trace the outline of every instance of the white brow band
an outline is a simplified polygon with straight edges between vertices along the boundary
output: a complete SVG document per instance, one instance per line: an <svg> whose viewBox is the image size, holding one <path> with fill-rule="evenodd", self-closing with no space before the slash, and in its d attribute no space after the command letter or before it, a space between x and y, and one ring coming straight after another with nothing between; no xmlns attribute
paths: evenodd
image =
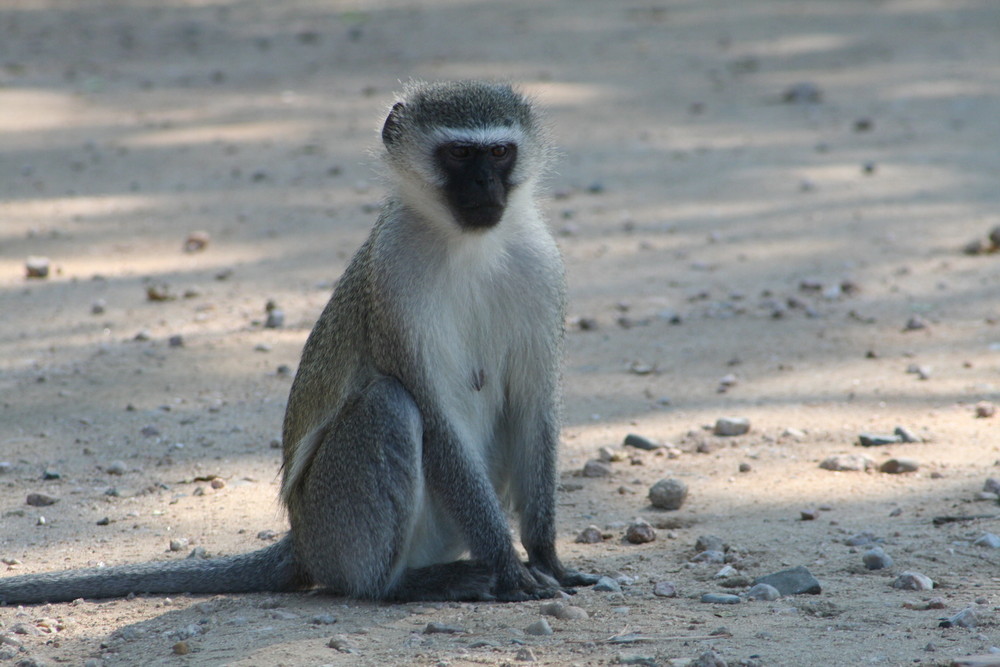
<svg viewBox="0 0 1000 667"><path fill-rule="evenodd" d="M486 128L439 128L434 130L433 136L435 144L450 142L458 142L482 145L507 144L507 143L520 144L524 134L517 129L505 127L488 127Z"/></svg>

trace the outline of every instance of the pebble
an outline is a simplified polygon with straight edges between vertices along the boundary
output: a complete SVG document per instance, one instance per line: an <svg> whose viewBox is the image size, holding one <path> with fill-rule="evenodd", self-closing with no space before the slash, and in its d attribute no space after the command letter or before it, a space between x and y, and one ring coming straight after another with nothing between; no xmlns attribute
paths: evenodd
<svg viewBox="0 0 1000 667"><path fill-rule="evenodd" d="M625 452L607 447L601 447L598 452L598 460L606 463L619 462L626 460L627 456Z"/></svg>
<svg viewBox="0 0 1000 667"><path fill-rule="evenodd" d="M553 634L553 630L547 619L541 618L528 626L523 630L527 634L537 636L548 636Z"/></svg>
<svg viewBox="0 0 1000 667"><path fill-rule="evenodd" d="M278 308L274 308L267 311L267 316L264 325L265 328L280 328L284 326L285 316L284 311Z"/></svg>
<svg viewBox="0 0 1000 667"><path fill-rule="evenodd" d="M996 405L988 401L981 401L975 405L975 416L978 418L991 418L995 416L996 412Z"/></svg>
<svg viewBox="0 0 1000 667"><path fill-rule="evenodd" d="M800 510L800 519L803 521L811 521L817 519L819 515L819 511L815 509L809 509L807 510Z"/></svg>
<svg viewBox="0 0 1000 667"><path fill-rule="evenodd" d="M210 485L213 489L218 490L223 488L227 485L224 479L217 477L211 480Z"/></svg>
<svg viewBox="0 0 1000 667"><path fill-rule="evenodd" d="M615 579L603 575L594 586L592 590L600 592L612 592L619 593L622 591L621 586Z"/></svg>
<svg viewBox="0 0 1000 667"><path fill-rule="evenodd" d="M161 302L176 300L176 295L173 294L169 286L165 284L153 284L146 287L146 292L147 300L155 302Z"/></svg>
<svg viewBox="0 0 1000 667"><path fill-rule="evenodd" d="M803 594L820 594L822 589L820 582L803 566L798 566L758 578L754 581L754 585L762 583L769 584L778 590L783 596Z"/></svg>
<svg viewBox="0 0 1000 667"><path fill-rule="evenodd" d="M774 601L781 597L780 591L772 585L764 583L758 583L751 587L746 594L747 600L758 601Z"/></svg>
<svg viewBox="0 0 1000 667"><path fill-rule="evenodd" d="M107 305L106 301L103 299L97 299L92 303L91 308L91 315L100 315L105 313Z"/></svg>
<svg viewBox="0 0 1000 667"><path fill-rule="evenodd" d="M726 544L720 537L713 535L702 535L697 538L694 547L697 552L713 551L720 552L726 552Z"/></svg>
<svg viewBox="0 0 1000 667"><path fill-rule="evenodd" d="M460 627L434 622L430 622L425 627L422 634L464 634L466 630Z"/></svg>
<svg viewBox="0 0 1000 667"><path fill-rule="evenodd" d="M211 239L210 235L205 231L194 231L189 234L185 240L183 247L184 252L193 253L203 251L208 245Z"/></svg>
<svg viewBox="0 0 1000 667"><path fill-rule="evenodd" d="M688 487L683 481L676 479L662 479L655 483L650 489L648 495L651 504L658 509L671 510L676 510L681 508L685 501L688 493Z"/></svg>
<svg viewBox="0 0 1000 667"><path fill-rule="evenodd" d="M738 467L738 471L741 473L747 473L752 471L752 465L746 462L741 462Z"/></svg>
<svg viewBox="0 0 1000 667"><path fill-rule="evenodd" d="M189 545L191 541L187 538L174 538L169 541L169 550L175 552L185 550Z"/></svg>
<svg viewBox="0 0 1000 667"><path fill-rule="evenodd" d="M45 469L43 472L42 479L48 481L61 479L61 474L59 471L52 469Z"/></svg>
<svg viewBox="0 0 1000 667"><path fill-rule="evenodd" d="M720 436L736 436L748 433L750 429L750 424L749 419L741 417L723 417L717 419L713 429L714 434Z"/></svg>
<svg viewBox="0 0 1000 667"><path fill-rule="evenodd" d="M894 434L900 438L901 442L906 443L919 443L924 441L911 430L902 426L897 426L894 431Z"/></svg>
<svg viewBox="0 0 1000 667"><path fill-rule="evenodd" d="M632 447L643 450L650 451L659 449L663 446L642 436L635 434L628 434L624 440L624 446Z"/></svg>
<svg viewBox="0 0 1000 667"><path fill-rule="evenodd" d="M926 329L928 325L923 319L915 316L910 318L909 318L904 327L904 331L914 331Z"/></svg>
<svg viewBox="0 0 1000 667"><path fill-rule="evenodd" d="M124 475L127 471L127 466L123 461L119 460L115 460L110 463L106 466L105 470L108 474L117 475Z"/></svg>
<svg viewBox="0 0 1000 667"><path fill-rule="evenodd" d="M860 455L850 454L842 454L828 457L819 464L820 468L833 471L866 471L875 467L874 461L868 457Z"/></svg>
<svg viewBox="0 0 1000 667"><path fill-rule="evenodd" d="M891 458L886 461L880 466L879 470L884 473L893 474L900 474L914 472L919 469L919 464L916 460L908 458Z"/></svg>
<svg viewBox="0 0 1000 667"><path fill-rule="evenodd" d="M1000 479L989 477L985 482L983 487L983 491L984 491L996 494L1000 494Z"/></svg>
<svg viewBox="0 0 1000 667"><path fill-rule="evenodd" d="M44 279L49 276L50 268L50 261L48 257L34 256L26 258L25 267L26 277L32 279Z"/></svg>
<svg viewBox="0 0 1000 667"><path fill-rule="evenodd" d="M608 464L596 459L591 459L586 462L583 469L582 474L585 477L592 478L612 476L612 469Z"/></svg>
<svg viewBox="0 0 1000 667"><path fill-rule="evenodd" d="M179 641L174 644L172 648L173 653L177 655L186 655L190 653L190 647L186 641Z"/></svg>
<svg viewBox="0 0 1000 667"><path fill-rule="evenodd" d="M318 614L311 617L310 620L311 623L317 625L331 625L337 623L337 618L329 614Z"/></svg>
<svg viewBox="0 0 1000 667"><path fill-rule="evenodd" d="M575 540L576 543L591 544L602 542L604 540L604 536L601 530L596 526L590 525L578 534Z"/></svg>
<svg viewBox="0 0 1000 667"><path fill-rule="evenodd" d="M654 595L660 597L665 597L670 598L677 597L678 593L676 585L672 582L666 581L662 581L654 583L653 592Z"/></svg>
<svg viewBox="0 0 1000 667"><path fill-rule="evenodd" d="M552 616L561 620L584 620L589 618L589 614L583 608L571 605L567 605L557 602L553 602L543 606L540 611L542 615Z"/></svg>
<svg viewBox="0 0 1000 667"><path fill-rule="evenodd" d="M995 549L1000 548L1000 537L992 533L986 532L972 543L974 546L978 546Z"/></svg>
<svg viewBox="0 0 1000 667"><path fill-rule="evenodd" d="M728 594L722 594L706 593L701 596L700 600L702 603L721 604L739 604L742 600L738 595Z"/></svg>
<svg viewBox="0 0 1000 667"><path fill-rule="evenodd" d="M646 521L640 518L636 518L626 527L625 539L632 544L641 544L651 542L656 539L656 533L654 528Z"/></svg>
<svg viewBox="0 0 1000 667"><path fill-rule="evenodd" d="M697 657L696 659L683 661L683 664L687 667L729 667L725 659L713 650L708 650Z"/></svg>
<svg viewBox="0 0 1000 667"><path fill-rule="evenodd" d="M943 620L939 623L939 627L947 628L951 627L974 628L978 625L978 618L975 609L969 607L960 611L954 615L948 618Z"/></svg>
<svg viewBox="0 0 1000 667"><path fill-rule="evenodd" d="M350 645L346 637L338 635L331 638L327 643L327 647L331 648L343 653L354 653L355 651Z"/></svg>
<svg viewBox="0 0 1000 667"><path fill-rule="evenodd" d="M863 433L858 436L860 446L869 447L903 443L903 441L898 434L883 434Z"/></svg>
<svg viewBox="0 0 1000 667"><path fill-rule="evenodd" d="M893 588L905 590L913 590L920 591L933 589L934 583L930 578L918 572L907 571L900 574L892 584Z"/></svg>
<svg viewBox="0 0 1000 667"><path fill-rule="evenodd" d="M870 531L864 531L848 538L843 542L849 546L864 546L877 543L883 540Z"/></svg>
<svg viewBox="0 0 1000 667"><path fill-rule="evenodd" d="M174 348L184 347L184 339L180 334L176 334L172 335L168 338L168 346Z"/></svg>
<svg viewBox="0 0 1000 667"><path fill-rule="evenodd" d="M189 559L207 559L210 557L209 554L205 548L201 546L197 546L189 552L186 558Z"/></svg>
<svg viewBox="0 0 1000 667"><path fill-rule="evenodd" d="M26 503L30 506L39 507L48 506L56 503L59 499L56 497L43 493L35 492L33 493L29 493L26 498Z"/></svg>
<svg viewBox="0 0 1000 667"><path fill-rule="evenodd" d="M537 659L534 653L530 647L521 647L515 655L515 660L522 662L536 662Z"/></svg>
<svg viewBox="0 0 1000 667"><path fill-rule="evenodd" d="M725 562L725 555L722 551L710 550L698 552L689 562L696 563L721 564Z"/></svg>
<svg viewBox="0 0 1000 667"><path fill-rule="evenodd" d="M862 556L862 560L867 569L872 570L876 570L888 568L893 565L893 559L880 547L876 546L866 551Z"/></svg>
<svg viewBox="0 0 1000 667"><path fill-rule="evenodd" d="M782 99L785 103L792 104L810 104L822 102L822 90L815 84L811 82L799 82L788 87L782 94Z"/></svg>

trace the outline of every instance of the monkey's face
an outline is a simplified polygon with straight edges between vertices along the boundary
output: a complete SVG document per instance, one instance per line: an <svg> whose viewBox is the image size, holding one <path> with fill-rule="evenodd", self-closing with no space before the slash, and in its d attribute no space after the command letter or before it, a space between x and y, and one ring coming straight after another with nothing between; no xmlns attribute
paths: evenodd
<svg viewBox="0 0 1000 667"><path fill-rule="evenodd" d="M513 186L512 174L517 161L517 145L513 142L484 144L453 141L438 145L434 155L435 164L443 177L443 193L453 216L463 229L486 229L495 226L500 220L507 204L508 196Z"/></svg>

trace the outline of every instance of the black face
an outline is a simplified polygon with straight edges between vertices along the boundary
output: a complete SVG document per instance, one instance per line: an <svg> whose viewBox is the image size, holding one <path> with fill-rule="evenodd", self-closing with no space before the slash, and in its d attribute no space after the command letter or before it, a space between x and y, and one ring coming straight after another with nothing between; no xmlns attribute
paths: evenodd
<svg viewBox="0 0 1000 667"><path fill-rule="evenodd" d="M502 217L512 185L510 178L517 158L517 146L513 144L501 144L483 145L455 142L442 144L436 151L436 160L446 179L444 188L447 200L455 217L464 228L483 229L495 226Z"/></svg>

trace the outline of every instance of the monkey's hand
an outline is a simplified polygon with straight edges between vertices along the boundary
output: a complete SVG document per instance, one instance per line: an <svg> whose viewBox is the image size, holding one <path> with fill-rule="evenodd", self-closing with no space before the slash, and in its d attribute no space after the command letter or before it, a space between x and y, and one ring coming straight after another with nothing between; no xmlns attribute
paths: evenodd
<svg viewBox="0 0 1000 667"><path fill-rule="evenodd" d="M565 568L556 560L553 567L538 563L528 563L528 568L537 580L550 582L567 593L575 593L574 587L585 586L592 586L598 582L600 576L585 573Z"/></svg>

